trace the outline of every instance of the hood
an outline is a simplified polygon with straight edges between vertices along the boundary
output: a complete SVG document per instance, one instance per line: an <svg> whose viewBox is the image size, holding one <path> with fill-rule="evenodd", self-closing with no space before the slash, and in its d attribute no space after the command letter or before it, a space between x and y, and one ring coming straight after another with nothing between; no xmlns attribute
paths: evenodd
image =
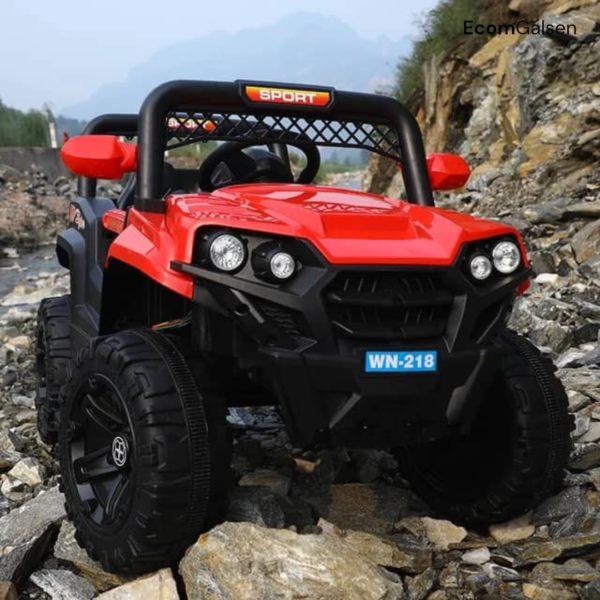
<svg viewBox="0 0 600 600"><path fill-rule="evenodd" d="M307 185L254 184L227 187L209 194L177 195L169 197L167 216L170 227L180 231L190 231L204 225L214 225L308 239L332 264L412 264L451 265L464 243L475 240L509 234L520 236L514 228L461 213L430 207L425 207L358 191Z"/></svg>

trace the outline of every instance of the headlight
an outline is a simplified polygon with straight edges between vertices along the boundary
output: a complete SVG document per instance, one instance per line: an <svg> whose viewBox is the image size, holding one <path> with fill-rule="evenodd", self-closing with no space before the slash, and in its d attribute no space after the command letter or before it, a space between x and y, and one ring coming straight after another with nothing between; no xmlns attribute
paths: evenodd
<svg viewBox="0 0 600 600"><path fill-rule="evenodd" d="M216 236L210 244L209 253L211 262L217 269L227 272L233 272L240 269L246 261L246 246L240 238L232 234L225 233Z"/></svg>
<svg viewBox="0 0 600 600"><path fill-rule="evenodd" d="M492 271L492 263L490 259L486 256L482 254L478 254L473 257L470 262L470 271L472 276L476 279L481 281L487 279L491 275Z"/></svg>
<svg viewBox="0 0 600 600"><path fill-rule="evenodd" d="M510 241L502 241L495 246L492 252L492 255L495 268L502 274L509 274L514 272L520 264L521 258L521 254L518 246L514 243Z"/></svg>
<svg viewBox="0 0 600 600"><path fill-rule="evenodd" d="M295 275L299 268L299 264L291 252L286 249L280 242L274 241L264 243L257 247L252 254L252 266L256 277L265 281L273 283L282 283L291 279Z"/></svg>
<svg viewBox="0 0 600 600"><path fill-rule="evenodd" d="M285 280L288 279L294 275L296 268L296 262L292 255L284 251L279 251L273 255L270 261L270 269L274 277L281 280Z"/></svg>

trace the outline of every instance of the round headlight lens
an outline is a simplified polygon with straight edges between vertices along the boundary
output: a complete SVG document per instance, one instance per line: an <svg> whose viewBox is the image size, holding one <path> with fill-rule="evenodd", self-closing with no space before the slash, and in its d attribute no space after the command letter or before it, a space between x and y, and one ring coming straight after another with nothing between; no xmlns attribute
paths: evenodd
<svg viewBox="0 0 600 600"><path fill-rule="evenodd" d="M296 262L292 255L283 251L279 251L273 255L270 261L270 270L274 277L281 280L286 280L293 276L296 270Z"/></svg>
<svg viewBox="0 0 600 600"><path fill-rule="evenodd" d="M492 261L486 256L481 254L473 257L470 262L470 267L471 275L476 279L481 281L487 279L491 275L492 271Z"/></svg>
<svg viewBox="0 0 600 600"><path fill-rule="evenodd" d="M503 241L496 245L493 250L492 255L495 268L502 274L509 274L514 272L518 267L521 260L521 256L519 248L515 243L508 241Z"/></svg>
<svg viewBox="0 0 600 600"><path fill-rule="evenodd" d="M214 266L220 270L227 272L231 272L239 269L244 263L246 259L246 248L241 239L236 236L229 234L221 234L216 237L210 245L210 259Z"/></svg>

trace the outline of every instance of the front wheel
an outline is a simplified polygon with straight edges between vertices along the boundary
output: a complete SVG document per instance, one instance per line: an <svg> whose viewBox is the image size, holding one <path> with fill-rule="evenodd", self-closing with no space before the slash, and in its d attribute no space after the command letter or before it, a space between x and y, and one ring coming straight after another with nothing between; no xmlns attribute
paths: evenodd
<svg viewBox="0 0 600 600"><path fill-rule="evenodd" d="M554 375L554 368L550 360L542 356L530 342L514 332L506 331L499 340L500 370L467 435L399 449L397 453L402 474L416 493L435 510L458 522L469 525L487 524L504 521L528 511L561 483L572 446L570 435L574 422L569 413L567 396L561 383Z"/></svg>
<svg viewBox="0 0 600 600"><path fill-rule="evenodd" d="M77 541L107 570L133 573L150 571L174 563L207 526L211 504L211 479L222 475L211 471L211 452L227 451L211 445L206 407L207 397L200 394L184 358L173 344L158 332L126 331L93 342L82 350L70 367L69 379L63 388L59 438L60 466L68 516L75 524Z"/></svg>

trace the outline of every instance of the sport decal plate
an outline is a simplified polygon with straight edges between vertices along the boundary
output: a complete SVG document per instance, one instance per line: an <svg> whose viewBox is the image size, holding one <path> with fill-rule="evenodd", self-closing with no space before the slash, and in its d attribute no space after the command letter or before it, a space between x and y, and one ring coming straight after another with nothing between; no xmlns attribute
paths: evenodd
<svg viewBox="0 0 600 600"><path fill-rule="evenodd" d="M245 92L249 100L256 103L281 104L303 106L325 107L329 105L332 99L332 93L328 91L291 89L257 86L245 86Z"/></svg>
<svg viewBox="0 0 600 600"><path fill-rule="evenodd" d="M366 351L364 369L366 373L398 373L421 372L435 372L437 369L437 351L430 350L428 351Z"/></svg>

